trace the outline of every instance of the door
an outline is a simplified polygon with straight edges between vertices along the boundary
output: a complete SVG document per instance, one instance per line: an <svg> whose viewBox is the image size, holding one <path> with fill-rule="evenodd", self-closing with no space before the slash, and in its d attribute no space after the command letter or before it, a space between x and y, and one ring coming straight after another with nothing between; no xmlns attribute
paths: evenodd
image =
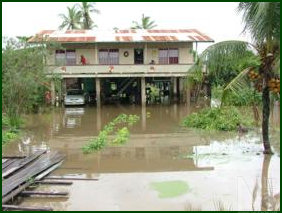
<svg viewBox="0 0 282 213"><path fill-rule="evenodd" d="M143 49L141 49L137 48L139 49L134 49L134 64L143 64L144 60L143 51Z"/></svg>

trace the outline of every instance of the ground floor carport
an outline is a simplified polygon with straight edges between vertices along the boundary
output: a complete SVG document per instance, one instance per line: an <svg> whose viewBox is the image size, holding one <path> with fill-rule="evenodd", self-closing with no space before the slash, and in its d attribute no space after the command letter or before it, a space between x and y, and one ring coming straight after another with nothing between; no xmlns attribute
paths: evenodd
<svg viewBox="0 0 282 213"><path fill-rule="evenodd" d="M185 86L185 78L183 77L109 77L73 77L69 76L62 79L61 84L60 94L57 94L62 101L65 93L70 89L83 89L89 96L89 100L92 104L94 101L97 105L114 103L135 104L166 104L178 102L185 102L190 101L190 93ZM51 93L55 95L51 96L56 97L55 87L53 85Z"/></svg>

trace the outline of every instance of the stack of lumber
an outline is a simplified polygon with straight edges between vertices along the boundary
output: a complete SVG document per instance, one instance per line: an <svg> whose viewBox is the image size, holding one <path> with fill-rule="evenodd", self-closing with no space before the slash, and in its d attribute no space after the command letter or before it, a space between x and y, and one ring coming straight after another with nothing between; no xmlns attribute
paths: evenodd
<svg viewBox="0 0 282 213"><path fill-rule="evenodd" d="M63 155L57 152L39 151L27 157L10 157L8 158L2 157L2 210L15 210L18 206L4 205L16 196L22 193L24 196L31 193L25 190L25 189L31 185L41 180L50 173L61 165L64 157Z"/></svg>

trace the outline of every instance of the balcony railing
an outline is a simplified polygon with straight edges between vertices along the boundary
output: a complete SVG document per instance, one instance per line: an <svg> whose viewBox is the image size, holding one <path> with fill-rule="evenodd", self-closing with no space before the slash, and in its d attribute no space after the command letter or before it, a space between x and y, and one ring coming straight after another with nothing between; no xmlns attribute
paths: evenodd
<svg viewBox="0 0 282 213"><path fill-rule="evenodd" d="M132 64L128 65L91 65L59 66L48 66L48 74L56 73L60 74L64 77L110 77L110 76L115 77L120 77L125 76L123 77L146 76L185 76L193 64L177 64L157 65L159 64L153 65L139 65Z"/></svg>

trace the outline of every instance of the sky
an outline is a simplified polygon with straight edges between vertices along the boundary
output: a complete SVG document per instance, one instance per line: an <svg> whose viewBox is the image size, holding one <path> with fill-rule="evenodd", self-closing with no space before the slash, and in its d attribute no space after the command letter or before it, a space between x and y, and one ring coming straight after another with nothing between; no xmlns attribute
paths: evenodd
<svg viewBox="0 0 282 213"><path fill-rule="evenodd" d="M132 21L137 21L141 20L142 13L154 20L158 29L186 29L195 28L206 34L212 38L217 42L225 40L249 40L249 38L242 33L243 28L242 21L242 16L236 12L238 2L208 2L179 2L175 3L165 2L101 2L96 2L96 8L101 12L99 15L95 14L92 16L99 29L111 29L115 27L122 29L130 28L132 25ZM57 29L61 22L61 19L58 14L67 12L67 6L72 6L76 2L2 2L2 35L7 37L24 36L31 36L44 29ZM203 43L202 48L208 45Z"/></svg>

